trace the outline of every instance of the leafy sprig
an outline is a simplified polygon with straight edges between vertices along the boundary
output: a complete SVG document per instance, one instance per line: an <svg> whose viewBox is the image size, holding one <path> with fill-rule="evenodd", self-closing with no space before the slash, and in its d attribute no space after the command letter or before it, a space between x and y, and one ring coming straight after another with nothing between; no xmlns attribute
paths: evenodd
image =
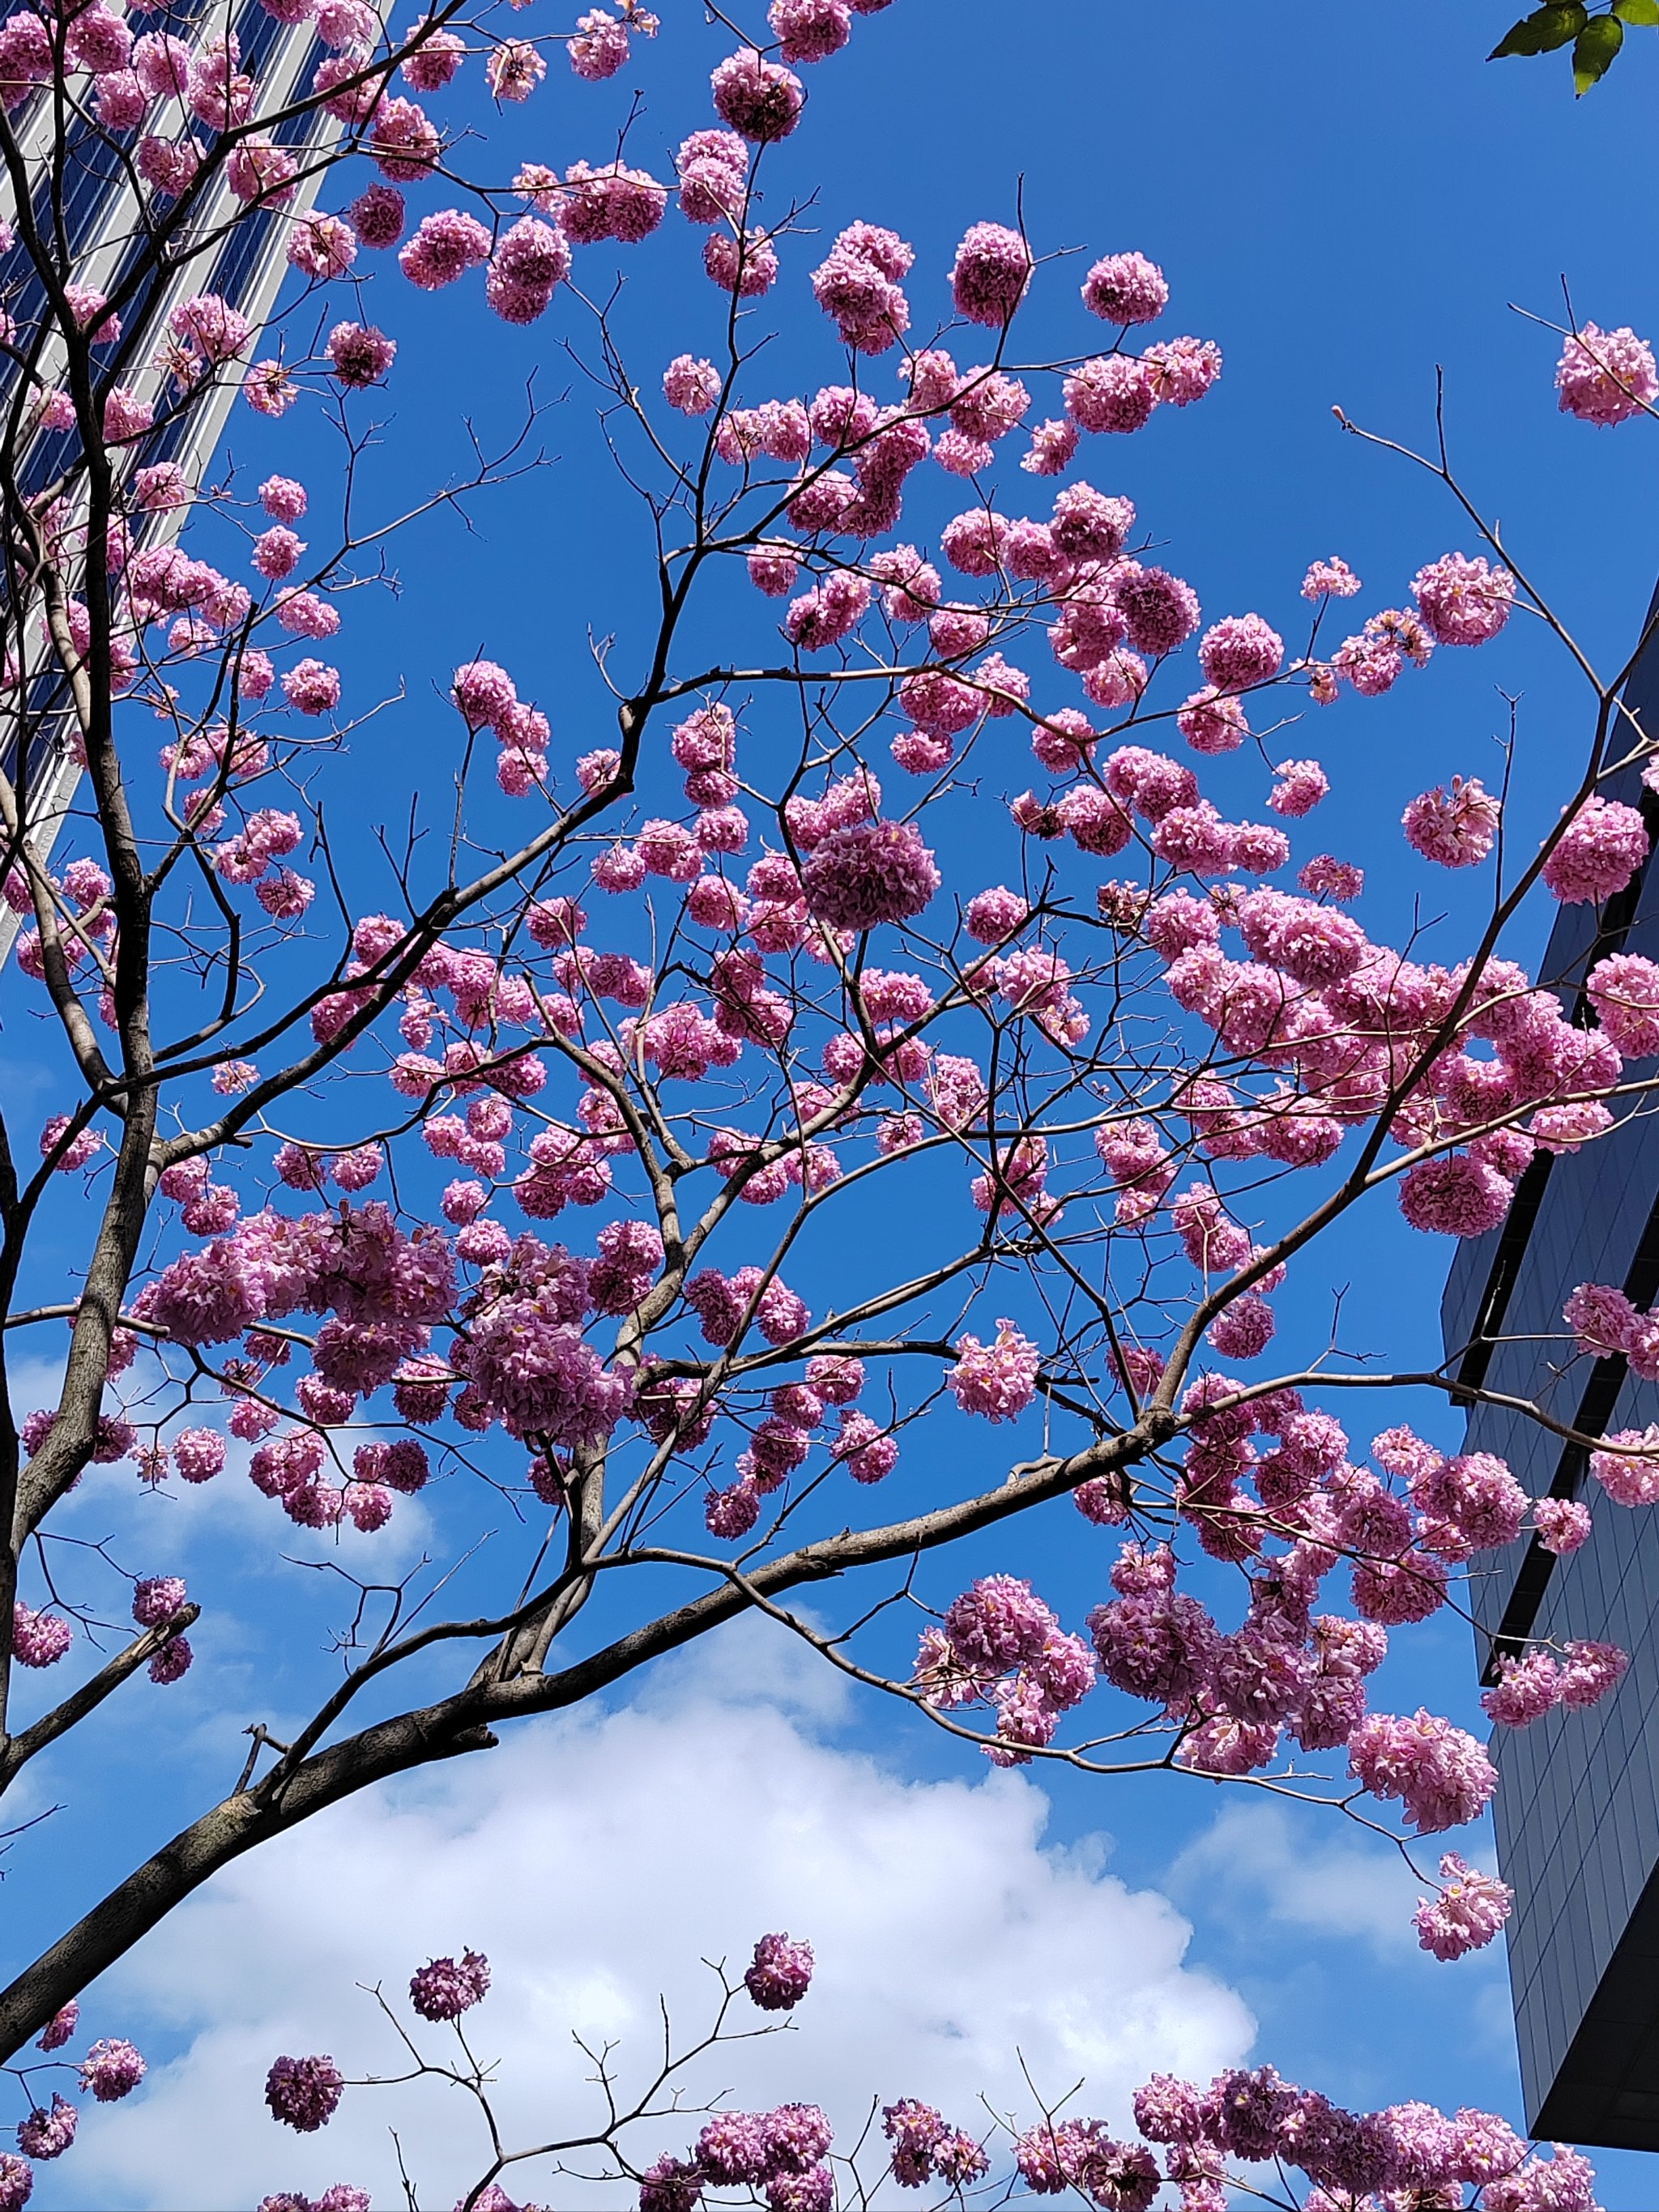
<svg viewBox="0 0 1659 2212"><path fill-rule="evenodd" d="M1575 95L1581 96L1602 79L1624 46L1626 27L1659 27L1659 0L1612 0L1605 9L1592 10L1580 0L1549 0L1513 24L1488 58L1534 57L1571 46Z"/></svg>

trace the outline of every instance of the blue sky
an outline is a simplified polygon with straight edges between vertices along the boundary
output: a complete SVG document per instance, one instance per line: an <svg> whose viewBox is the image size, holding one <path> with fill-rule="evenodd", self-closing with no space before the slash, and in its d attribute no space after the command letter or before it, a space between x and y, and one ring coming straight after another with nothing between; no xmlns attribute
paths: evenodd
<svg viewBox="0 0 1659 2212"><path fill-rule="evenodd" d="M1594 433L1553 411L1554 338L1510 311L1512 302L1558 319L1564 276L1581 319L1656 325L1643 165L1659 46L1637 33L1607 85L1575 105L1563 62L1485 65L1505 10L1419 4L1279 16L1200 0L1181 10L1010 9L985 0L899 0L813 78L808 124L779 156L774 191L822 189L812 218L827 235L856 216L893 225L918 247L913 295L939 313L953 244L971 221L1009 218L1017 193L1042 249L1143 250L1164 266L1175 295L1166 326L1218 340L1226 372L1206 402L1088 459L1091 481L1127 494L1212 614L1254 607L1288 624L1308 560L1340 551L1366 580L1361 610L1397 602L1418 565L1472 536L1437 484L1338 430L1330 409L1407 443L1431 440L1437 364L1458 470L1595 657L1615 663L1636 630L1656 570L1650 426ZM420 525L392 550L398 589L354 595L340 655L352 708L406 684L407 702L360 733L331 783L337 819L377 822L391 752L441 773L450 731L434 686L478 650L504 660L554 719L556 761L609 741L608 707L586 658L589 635L615 635L619 668L641 634L646 538L596 442L565 307L520 334L451 293L433 302L386 283L374 308L402 347L371 491L390 501L464 461L459 404L489 439L511 422L533 371L550 465L480 499L471 538L447 518ZM1133 1893L1162 1892L1194 1925L1187 1966L1233 1989L1261 2022L1255 2054L1357 2106L1415 2095L1519 2112L1502 1961L1435 1967L1400 1933L1413 1899L1350 1831L1188 1780L1109 1784L1040 1773L1051 1844L1081 1846ZM281 1710L321 1665L322 1583L277 1562L269 1507L214 1490L145 1523L108 1476L89 1498L145 1572L182 1553L216 1609L198 1641L219 1673L173 1692L168 1761L112 1725L53 1772L49 1795L73 1804L74 1850L16 1850L18 1901L64 1910L125 1856L132 1830L160 1836L209 1783L224 1787L234 1723ZM1318 818L1323 842L1369 865L1368 926L1385 933L1432 894L1451 949L1471 893L1415 866L1386 825L1412 793L1456 770L1492 775L1505 689L1520 693L1517 806L1529 825L1547 820L1588 726L1581 688L1518 624L1496 656L1443 654L1380 702L1346 702L1284 743L1324 759L1335 788ZM665 149L705 118L701 69L727 41L668 10L669 29L617 83L594 91L562 74L501 130L507 159L606 159L636 81L647 95L629 158L666 175ZM1404 1366L1431 1353L1446 1248L1411 1236L1389 1209L1335 1242L1286 1313L1310 1326L1332 1286L1347 1286L1346 1337ZM961 1749L884 1707L784 1700L781 1759L878 1755L896 1796L979 1781ZM617 325L642 386L678 350L714 349L717 302L674 219L623 270ZM114 1992L143 2042L199 2093L231 1999L167 1996L167 1955L155 1948ZM1101 1593L1109 1543L1060 1508L973 1562L1030 1572L1073 1626ZM1401 1638L1386 1702L1475 1716L1468 1641L1455 1620ZM812 243L796 241L778 298L793 325L750 399L823 381L831 358L804 292ZM324 483L328 438L301 414L274 431L239 408L226 450L250 486L273 466ZM165 2202L155 2128L117 2116L88 2132L109 2203ZM206 1960L215 1929L250 1929L248 1959L266 1958L280 1890L250 1881L230 1918L192 1920L179 1955ZM1027 348L1079 344L1072 274L1043 271ZM27 1121L52 1088L12 1023L0 1097ZM696 1711L722 1747L754 1701L725 1679L697 1688ZM465 1937L426 1899L398 1929L411 1962ZM1645 2160L1599 2158L1613 2212L1654 2202ZM74 2160L40 2189L46 2205L86 2202ZM1012 1943L994 1948L1003 1987L1044 1969ZM830 1920L850 1876L819 1865ZM74 1252L69 1211L40 1283ZM599 248L578 270L596 290L614 264ZM1029 1840L1012 1855L1034 1882L1042 1864ZM1534 950L1548 919L1540 913L1516 940ZM322 1845L299 1880L331 1878ZM732 599L717 599L707 634L720 639ZM927 1455L965 1438L944 1419Z"/></svg>

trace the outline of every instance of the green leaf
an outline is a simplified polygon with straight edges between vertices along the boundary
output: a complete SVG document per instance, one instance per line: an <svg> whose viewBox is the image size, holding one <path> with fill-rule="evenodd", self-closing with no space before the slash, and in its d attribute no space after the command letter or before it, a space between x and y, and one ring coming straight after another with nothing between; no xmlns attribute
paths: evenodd
<svg viewBox="0 0 1659 2212"><path fill-rule="evenodd" d="M1488 60L1518 56L1534 56L1543 51L1534 18L1528 16L1516 23L1488 57Z"/></svg>
<svg viewBox="0 0 1659 2212"><path fill-rule="evenodd" d="M1624 23L1615 15L1603 15L1590 19L1578 33L1572 48L1575 95L1581 96L1603 77L1623 44Z"/></svg>
<svg viewBox="0 0 1659 2212"><path fill-rule="evenodd" d="M1535 55L1559 48L1577 37L1587 26L1588 13L1581 0L1553 0L1553 4L1542 5L1513 26L1488 58Z"/></svg>
<svg viewBox="0 0 1659 2212"><path fill-rule="evenodd" d="M1613 13L1628 25L1647 27L1659 27L1659 0L1613 0Z"/></svg>
<svg viewBox="0 0 1659 2212"><path fill-rule="evenodd" d="M1541 31L1541 51L1553 51L1582 35L1590 26L1586 9L1580 0L1563 0L1563 3L1542 7L1537 11L1539 18L1549 18Z"/></svg>

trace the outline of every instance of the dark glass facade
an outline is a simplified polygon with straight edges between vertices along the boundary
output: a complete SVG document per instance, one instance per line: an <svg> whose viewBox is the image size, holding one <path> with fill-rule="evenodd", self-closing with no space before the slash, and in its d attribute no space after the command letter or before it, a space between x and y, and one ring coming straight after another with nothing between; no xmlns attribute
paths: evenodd
<svg viewBox="0 0 1659 2212"><path fill-rule="evenodd" d="M1500 1869L1516 1892L1508 1952L1527 2118L1537 2136L1636 2148L1659 2149L1659 1512L1626 1510L1607 1500L1588 1473L1585 1455L1517 1409L1483 1403L1468 1407L1467 1449L1498 1453L1532 1495L1583 1496L1594 1512L1593 1535L1577 1553L1557 1560L1534 1542L1476 1560L1473 1598L1480 1662L1486 1674L1510 1638L1610 1639L1631 1653L1630 1670L1615 1692L1589 1711L1558 1711L1522 1730L1498 1729L1491 1748L1501 1778L1494 1808ZM1504 1227L1459 1247L1443 1299L1443 1340L1454 1371L1466 1382L1535 1405L1547 1417L1592 1435L1659 1421L1659 1389L1629 1375L1622 1358L1586 1362L1565 1332L1561 1310L1575 1285L1587 1280L1620 1285L1642 1309L1659 1293L1659 1119L1650 1105L1580 1153L1534 1161ZM1575 988L1589 961L1621 948L1659 958L1659 868L1650 863L1628 890L1602 909L1562 908L1542 969L1581 1021L1586 1013ZM1659 729L1659 653L1649 652L1632 683L1628 704ZM1644 805L1651 830L1659 826L1659 807L1631 780L1616 795Z"/></svg>

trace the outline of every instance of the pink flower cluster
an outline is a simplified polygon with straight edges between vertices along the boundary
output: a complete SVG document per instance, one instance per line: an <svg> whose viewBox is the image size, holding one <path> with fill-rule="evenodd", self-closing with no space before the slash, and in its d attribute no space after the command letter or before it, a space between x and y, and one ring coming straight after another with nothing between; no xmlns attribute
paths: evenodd
<svg viewBox="0 0 1659 2212"><path fill-rule="evenodd" d="M756 1944L752 1961L744 1976L744 1986L754 2002L764 2011L791 2010L807 1993L813 1971L814 1959L811 1945L804 1940L793 1940L783 1932L764 1935Z"/></svg>
<svg viewBox="0 0 1659 2212"><path fill-rule="evenodd" d="M1419 1833L1432 1833L1473 1820L1483 1808L1496 1788L1497 1773L1481 1747L1466 1733L1420 1708L1413 1717L1369 1714L1350 1737L1350 1771L1375 1796L1401 1802L1405 1819Z"/></svg>
<svg viewBox="0 0 1659 2212"><path fill-rule="evenodd" d="M1650 409L1659 394L1659 374L1652 349L1627 326L1606 332L1591 321L1567 337L1554 377L1562 411L1601 427L1615 425Z"/></svg>
<svg viewBox="0 0 1659 2212"><path fill-rule="evenodd" d="M1443 1961L1456 1959L1490 1942L1506 1923L1512 1907L1513 1893L1500 1880L1470 1869L1458 1854L1443 1854L1439 1867L1441 1887L1433 1899L1420 1899L1414 1918L1421 1948Z"/></svg>
<svg viewBox="0 0 1659 2212"><path fill-rule="evenodd" d="M1056 1618L1026 1582L1006 1575L981 1578L952 1603L939 1627L926 1629L921 1637L913 1681L927 1702L945 1709L980 1702L989 1703L996 1715L996 1741L986 1748L994 1763L1003 1766L1028 1763L1030 1749L1049 1744L1065 1712L1076 1705L1095 1684L1095 1666L1086 1644L1060 1630Z"/></svg>
<svg viewBox="0 0 1659 2212"><path fill-rule="evenodd" d="M836 2197L832 2172L824 2160L833 2139L830 2124L818 2106L791 2103L768 2112L717 2112L702 2129L689 2158L662 2157L644 2171L640 2194L641 2212L693 2212L706 2188L748 2187L764 2196L773 2212L830 2212Z"/></svg>
<svg viewBox="0 0 1659 2212"><path fill-rule="evenodd" d="M1041 1360L1039 1347L1018 1330L1011 1321L999 1321L997 1336L988 1346L969 1334L957 1340L956 1362L947 1376L947 1385L962 1410L996 1423L1018 1417L1033 1401Z"/></svg>
<svg viewBox="0 0 1659 2212"><path fill-rule="evenodd" d="M483 1954L466 1950L459 1961L447 1957L433 1960L416 1971L410 1983L410 1999L416 2012L426 2020L435 2021L453 2021L483 1998L491 1984L489 1961Z"/></svg>
<svg viewBox="0 0 1659 2212"><path fill-rule="evenodd" d="M333 2117L343 2092L343 2080L331 2057L316 2056L298 2058L279 2056L268 2071L264 2098L274 2118L301 2133L316 2132Z"/></svg>
<svg viewBox="0 0 1659 2212"><path fill-rule="evenodd" d="M982 2178L989 2169L989 2160L981 2145L965 2130L951 2127L935 2109L911 2098L883 2108L883 2130L891 2148L891 2172L898 2186L916 2190L936 2179L956 2190Z"/></svg>

